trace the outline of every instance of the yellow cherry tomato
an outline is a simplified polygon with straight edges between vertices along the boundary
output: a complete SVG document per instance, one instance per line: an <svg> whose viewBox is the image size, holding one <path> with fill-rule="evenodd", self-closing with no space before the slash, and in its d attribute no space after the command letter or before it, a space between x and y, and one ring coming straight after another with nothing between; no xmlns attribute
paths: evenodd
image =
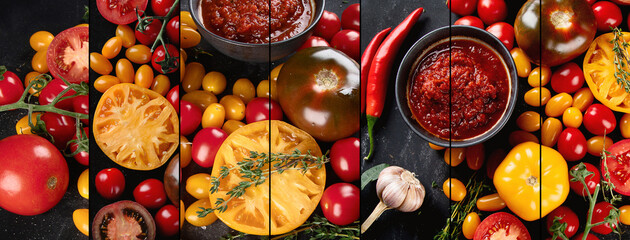
<svg viewBox="0 0 630 240"><path fill-rule="evenodd" d="M54 38L54 35L49 32L45 31L39 31L30 36L30 45L32 49L38 52L42 51L46 52L47 49L50 44Z"/></svg>
<svg viewBox="0 0 630 240"><path fill-rule="evenodd" d="M619 219L622 224L626 225L630 225L630 205L625 205L619 208Z"/></svg>
<svg viewBox="0 0 630 240"><path fill-rule="evenodd" d="M191 162L192 156L192 143L184 136L180 135L180 166L181 168L185 168Z"/></svg>
<svg viewBox="0 0 630 240"><path fill-rule="evenodd" d="M464 199L466 195L466 188L464 184L459 180L455 178L448 178L443 184L443 192L445 193L446 197L452 200L453 201L460 201Z"/></svg>
<svg viewBox="0 0 630 240"><path fill-rule="evenodd" d="M257 97L262 97L269 98L270 96L270 90L269 92L270 86L270 81L268 80L262 80L258 85L256 88L256 93Z"/></svg>
<svg viewBox="0 0 630 240"><path fill-rule="evenodd" d="M246 124L240 121L234 120L228 120L223 124L222 128L223 132L224 130L228 135L240 128L245 126Z"/></svg>
<svg viewBox="0 0 630 240"><path fill-rule="evenodd" d="M227 84L226 82L226 78L222 73L214 71L212 71L208 73L203 77L202 85L204 90L212 93L216 95L218 95L222 93L225 89Z"/></svg>
<svg viewBox="0 0 630 240"><path fill-rule="evenodd" d="M545 120L541 128L541 144L549 147L553 147L556 144L563 129L562 124L558 119L551 117Z"/></svg>
<svg viewBox="0 0 630 240"><path fill-rule="evenodd" d="M603 151L609 147L613 144L613 140L611 138L602 136L594 136L587 140L587 152L594 156L600 157Z"/></svg>
<svg viewBox="0 0 630 240"><path fill-rule="evenodd" d="M32 69L40 73L47 73L49 70L47 63L47 52L45 51L39 51L33 56L32 61Z"/></svg>
<svg viewBox="0 0 630 240"><path fill-rule="evenodd" d="M180 59L182 63L185 63L187 60L187 56L188 58L186 51L182 48L180 48Z"/></svg>
<svg viewBox="0 0 630 240"><path fill-rule="evenodd" d="M203 65L196 62L192 62L186 65L186 71L182 83L183 90L186 92L189 92L200 89L205 74L205 69Z"/></svg>
<svg viewBox="0 0 630 240"><path fill-rule="evenodd" d="M436 150L444 150L445 148L446 147L439 146L429 142L430 143L428 143L431 149Z"/></svg>
<svg viewBox="0 0 630 240"><path fill-rule="evenodd" d="M530 75L531 69L531 64L529 59L523 50L517 47L514 47L510 52L513 59L514 60L517 71L517 75L522 78L527 77Z"/></svg>
<svg viewBox="0 0 630 240"><path fill-rule="evenodd" d="M169 79L166 75L160 74L154 78L153 83L150 89L158 93L163 96L167 94L170 89L170 81Z"/></svg>
<svg viewBox="0 0 630 240"><path fill-rule="evenodd" d="M505 208L506 204L504 200L500 197L498 193L494 193L494 194L487 195L482 197L478 199L476 203L477 209L481 210L482 211L492 211L490 212L498 211L504 208Z"/></svg>
<svg viewBox="0 0 630 240"><path fill-rule="evenodd" d="M213 94L207 91L199 90L195 90L184 94L184 95L181 99L181 100L187 101L195 105L200 108L202 112L211 104L213 103L217 103L218 101L217 97Z"/></svg>
<svg viewBox="0 0 630 240"><path fill-rule="evenodd" d="M189 194L197 199L209 199L210 190L211 184L211 176L206 173L198 173L189 177L186 181L186 187L185 185L186 190Z"/></svg>
<svg viewBox="0 0 630 240"><path fill-rule="evenodd" d="M203 113L202 118L202 126L203 128L212 127L220 128L223 124L225 119L226 112L224 106L218 103L211 103L206 109Z"/></svg>
<svg viewBox="0 0 630 240"><path fill-rule="evenodd" d="M527 104L534 107L538 107L547 104L547 103L551 97L551 93L547 88L543 87L534 87L526 92L524 96L524 99Z"/></svg>
<svg viewBox="0 0 630 240"><path fill-rule="evenodd" d="M523 112L517 119L516 122L518 127L522 130L529 132L533 132L539 130L542 123L542 119L539 113L534 111L525 111L527 112Z"/></svg>
<svg viewBox="0 0 630 240"><path fill-rule="evenodd" d="M188 11L181 11L180 14L180 22L183 27L184 25L192 28L196 30L197 28L197 27L194 21L190 12Z"/></svg>
<svg viewBox="0 0 630 240"><path fill-rule="evenodd" d="M74 27L89 27L89 24L87 23L81 23L83 24L79 24Z"/></svg>
<svg viewBox="0 0 630 240"><path fill-rule="evenodd" d="M185 214L186 221L195 226L200 227L210 225L218 219L214 212L207 215L203 217L199 217L197 212L200 211L200 207L207 208L213 208L209 198L207 199L200 199L193 203L186 209Z"/></svg>
<svg viewBox="0 0 630 240"><path fill-rule="evenodd" d="M41 73L34 71L33 72L29 72L25 77L24 79L25 83L24 84L25 88L28 87L29 83L34 79L41 74ZM33 95L34 96L39 96L40 92L34 88L40 88L42 87L41 84L36 84L34 85L28 89L29 93Z"/></svg>
<svg viewBox="0 0 630 240"><path fill-rule="evenodd" d="M244 103L248 103L255 97L256 93L256 89L250 80L246 78L239 78L234 84L232 90L232 94L240 98Z"/></svg>
<svg viewBox="0 0 630 240"><path fill-rule="evenodd" d="M465 158L465 148L446 148L444 155L444 161L449 165L453 167L457 166L463 162Z"/></svg>
<svg viewBox="0 0 630 240"><path fill-rule="evenodd" d="M134 82L135 74L135 70L132 64L129 60L125 58L122 58L117 61L115 69L116 75L119 78L121 83L132 83Z"/></svg>
<svg viewBox="0 0 630 240"><path fill-rule="evenodd" d="M120 52L122 48L123 42L123 41L121 37L116 36L111 38L103 45L102 52L101 52L103 56L109 59L111 59L117 56Z"/></svg>
<svg viewBox="0 0 630 240"><path fill-rule="evenodd" d="M463 234L466 239L473 239L476 230L481 221L479 216L476 212L472 212L467 214L465 218L462 226L462 230Z"/></svg>
<svg viewBox="0 0 630 240"><path fill-rule="evenodd" d="M188 48L197 46L200 43L201 39L201 35L194 29L186 25L182 25L181 27L180 25L180 46L183 48Z"/></svg>
<svg viewBox="0 0 630 240"><path fill-rule="evenodd" d="M150 62L152 54L150 48L146 46L141 44L138 44L128 48L125 53L126 58L130 60L132 62L138 64L144 64Z"/></svg>
<svg viewBox="0 0 630 240"><path fill-rule="evenodd" d="M281 64L277 66L270 72L269 80L273 82L277 82L277 78L281 69L283 65L284 64Z"/></svg>
<svg viewBox="0 0 630 240"><path fill-rule="evenodd" d="M579 128L579 127L582 123L583 117L582 113L579 108L573 107L568 107L564 112L562 116L563 122L566 127Z"/></svg>
<svg viewBox="0 0 630 240"><path fill-rule="evenodd" d="M28 115L27 115L23 117L16 123L16 132L18 135L21 134L34 134L31 130L31 128L28 123ZM43 113L38 112L34 112L31 116L31 122L34 126L35 125L37 120L37 116L41 115Z"/></svg>
<svg viewBox="0 0 630 240"><path fill-rule="evenodd" d="M621 117L619 125L620 125L620 131L623 138L630 138L630 115L628 112Z"/></svg>
<svg viewBox="0 0 630 240"><path fill-rule="evenodd" d="M73 212L73 221L78 230L82 233L87 236L89 236L89 210L87 209L78 209Z"/></svg>
<svg viewBox="0 0 630 240"><path fill-rule="evenodd" d="M94 88L100 92L103 93L113 86L120 83L120 79L114 76L110 75L105 75L98 77L94 82Z"/></svg>
<svg viewBox="0 0 630 240"><path fill-rule="evenodd" d="M179 65L180 75L180 82L182 82L184 78L186 70L185 66L187 65L185 64L184 63L183 61L182 64Z"/></svg>
<svg viewBox="0 0 630 240"><path fill-rule="evenodd" d="M589 88L582 88L580 89L574 93L572 106L577 108L582 112L584 112L593 102L594 98L593 94Z"/></svg>
<svg viewBox="0 0 630 240"><path fill-rule="evenodd" d="M535 87L540 87L544 86L550 82L551 76L552 75L551 70L549 67L537 67L531 71L528 77L528 82L530 86Z"/></svg>
<svg viewBox="0 0 630 240"><path fill-rule="evenodd" d="M113 69L113 67L110 61L102 55L101 54L96 52L92 52L91 54L90 52L90 68L95 72L102 75L106 75L110 74Z"/></svg>
<svg viewBox="0 0 630 240"><path fill-rule="evenodd" d="M149 89L153 84L154 79L154 75L152 67L149 65L145 64L141 66L140 66L136 72L135 75L134 79L134 83L139 86Z"/></svg>
<svg viewBox="0 0 630 240"><path fill-rule="evenodd" d="M245 111L246 107L244 102L239 97L232 95L227 95L222 98L221 99L219 103L225 108L225 119L230 120L237 120L239 121L245 118Z"/></svg>
<svg viewBox="0 0 630 240"><path fill-rule="evenodd" d="M508 138L508 141L511 146L515 146L522 143L527 142L533 142L538 143L539 141L537 137L533 134L532 133L520 130L516 130L516 131L511 132Z"/></svg>
<svg viewBox="0 0 630 240"><path fill-rule="evenodd" d="M86 199L89 199L89 169L85 169L80 175L77 182L77 186L79 194Z"/></svg>
<svg viewBox="0 0 630 240"><path fill-rule="evenodd" d="M468 166L471 170L479 170L482 166L485 160L485 148L482 142L478 144L466 147L465 154L466 161Z"/></svg>
<svg viewBox="0 0 630 240"><path fill-rule="evenodd" d="M559 93L551 98L547 103L545 107L545 112L547 116L552 117L557 117L561 115L568 108L572 105L573 101L572 96L567 93Z"/></svg>
<svg viewBox="0 0 630 240"><path fill-rule="evenodd" d="M184 204L182 200L180 200L180 225L179 223L180 230L184 224L185 220L185 209L186 209Z"/></svg>
<svg viewBox="0 0 630 240"><path fill-rule="evenodd" d="M129 47L135 46L134 45L136 41L135 35L135 31L128 25L118 25L116 29L116 31L115 36L120 37L122 41L122 45L126 48L131 48Z"/></svg>

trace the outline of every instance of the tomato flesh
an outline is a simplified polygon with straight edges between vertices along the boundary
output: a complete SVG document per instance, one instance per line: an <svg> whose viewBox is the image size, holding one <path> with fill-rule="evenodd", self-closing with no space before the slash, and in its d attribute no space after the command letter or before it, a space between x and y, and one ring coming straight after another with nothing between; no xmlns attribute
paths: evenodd
<svg viewBox="0 0 630 240"><path fill-rule="evenodd" d="M102 240L106 239L115 240L154 239L155 239L155 224L154 220L147 210L139 204L135 202L124 200L103 207L96 215L92 224L92 235L95 240Z"/></svg>
<svg viewBox="0 0 630 240"><path fill-rule="evenodd" d="M608 157L604 160L601 161L601 169L602 175L605 179L607 170L610 174L610 181L614 184L615 188L614 189L616 192L626 196L630 196L630 139L626 139L612 145L608 150L613 157Z"/></svg>
<svg viewBox="0 0 630 240"><path fill-rule="evenodd" d="M53 40L47 50L47 64L52 75L56 78L62 78L71 83L87 82L89 78L89 43L89 32L88 27L73 27L58 34Z"/></svg>
<svg viewBox="0 0 630 240"><path fill-rule="evenodd" d="M112 23L117 24L128 24L133 22L137 20L136 9L141 13L146 9L149 0L97 0L96 2L99 13L107 20Z"/></svg>
<svg viewBox="0 0 630 240"><path fill-rule="evenodd" d="M473 240L498 240L502 239L519 240L530 240L531 237L528 231L520 220L513 215L508 213L503 212L499 212L491 215L482 221L475 232Z"/></svg>

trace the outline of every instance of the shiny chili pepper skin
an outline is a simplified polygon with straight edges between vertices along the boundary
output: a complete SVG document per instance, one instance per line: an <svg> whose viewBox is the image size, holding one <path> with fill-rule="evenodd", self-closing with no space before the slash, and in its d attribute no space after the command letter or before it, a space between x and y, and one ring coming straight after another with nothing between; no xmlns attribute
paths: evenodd
<svg viewBox="0 0 630 240"><path fill-rule="evenodd" d="M365 103L367 84L370 66L375 55L380 45L391 29L392 28L387 28L376 34L365 49L361 58L361 112L364 113L365 111Z"/></svg>
<svg viewBox="0 0 630 240"><path fill-rule="evenodd" d="M392 66L392 61L395 58L402 43L413 26L424 11L423 8L418 8L406 17L385 39L377 51L370 66L367 83L366 98L366 113L370 143L370 150L368 154L365 158L366 160L370 158L373 152L374 143L373 138L373 128L376 121L381 116L384 105L387 89L388 80Z"/></svg>

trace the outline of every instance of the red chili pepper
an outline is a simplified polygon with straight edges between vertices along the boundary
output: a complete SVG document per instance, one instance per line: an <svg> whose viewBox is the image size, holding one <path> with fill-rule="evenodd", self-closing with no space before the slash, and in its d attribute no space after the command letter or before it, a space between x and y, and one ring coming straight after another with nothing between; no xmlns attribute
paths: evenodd
<svg viewBox="0 0 630 240"><path fill-rule="evenodd" d="M369 70L367 83L366 106L366 113L370 143L370 150L368 156L365 157L366 160L370 158L373 152L374 145L373 134L373 128L376 121L381 116L384 105L387 90L388 80L392 66L392 62L399 50L400 46L413 26L424 11L422 7L415 10L394 29L386 38L378 49Z"/></svg>
<svg viewBox="0 0 630 240"><path fill-rule="evenodd" d="M380 45L391 29L392 28L387 28L379 32L374 37L365 49L363 54L361 58L361 113L365 113L365 103L367 84L370 67L373 59Z"/></svg>

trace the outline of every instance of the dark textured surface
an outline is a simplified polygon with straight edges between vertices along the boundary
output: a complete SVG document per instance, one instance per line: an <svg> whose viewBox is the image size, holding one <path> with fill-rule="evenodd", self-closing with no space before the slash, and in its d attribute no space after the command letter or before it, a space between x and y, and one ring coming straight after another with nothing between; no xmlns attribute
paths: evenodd
<svg viewBox="0 0 630 240"><path fill-rule="evenodd" d="M29 39L32 34L41 30L48 31L55 35L64 30L81 23L85 5L89 2L85 0L59 1L41 1L27 0L25 1L0 1L0 65L6 65L8 70L15 72L22 81L29 71L32 71L31 60L35 52L29 45ZM67 158L70 175L67 192L59 203L49 211L36 216L19 216L0 208L0 239L58 240L77 239L88 239L75 226L72 219L72 214L75 209L88 208L88 201L80 196L77 190L77 180L82 171L88 169L72 158ZM15 110L0 113L0 139L16 134L15 125L18 120L27 114L27 110Z"/></svg>

